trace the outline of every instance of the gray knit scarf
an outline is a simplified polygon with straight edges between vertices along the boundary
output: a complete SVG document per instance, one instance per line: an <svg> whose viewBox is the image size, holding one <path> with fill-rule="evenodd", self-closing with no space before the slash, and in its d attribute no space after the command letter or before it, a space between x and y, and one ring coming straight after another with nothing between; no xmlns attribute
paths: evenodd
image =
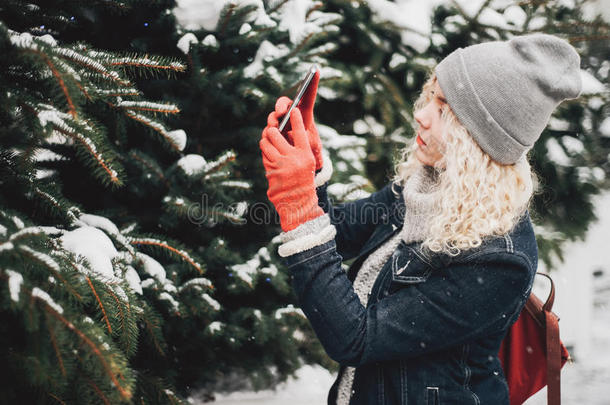
<svg viewBox="0 0 610 405"><path fill-rule="evenodd" d="M407 243L424 240L428 234L428 225L430 216L434 213L439 196L438 191L438 172L431 166L421 166L406 180L403 191L405 206L404 224L401 230L369 255L362 265L353 283L353 287L362 304L366 307L370 291L379 272L402 239ZM352 389L355 368L347 366L339 383L338 390L337 405L348 405L351 395L354 391Z"/></svg>

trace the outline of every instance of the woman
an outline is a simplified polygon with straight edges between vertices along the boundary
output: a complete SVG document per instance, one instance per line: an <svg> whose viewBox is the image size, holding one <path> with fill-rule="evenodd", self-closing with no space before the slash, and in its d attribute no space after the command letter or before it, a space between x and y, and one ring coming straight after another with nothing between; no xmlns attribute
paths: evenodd
<svg viewBox="0 0 610 405"><path fill-rule="evenodd" d="M278 129L278 119L286 112L291 100L280 97L259 142L269 185L268 196L279 213L282 229L279 252L293 276L293 286L300 305L328 354L342 366L328 397L328 404L509 404L509 392L497 354L505 333L518 316L530 292L538 261L536 241L527 208L533 191L531 170L526 155L548 122L551 113L562 100L576 98L581 90L578 54L567 42L547 34L534 34L457 49L437 65L415 104L416 141L403 152L391 183L367 198L333 206L325 191L333 168L323 149L312 117L318 77L314 78L314 88L290 116L291 129L284 138ZM347 272L341 269L341 261L357 258Z"/></svg>

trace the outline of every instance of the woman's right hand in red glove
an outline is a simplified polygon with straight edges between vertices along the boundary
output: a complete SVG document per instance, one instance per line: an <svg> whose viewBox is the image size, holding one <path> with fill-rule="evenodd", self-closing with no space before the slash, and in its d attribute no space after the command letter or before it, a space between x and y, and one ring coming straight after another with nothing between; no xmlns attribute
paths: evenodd
<svg viewBox="0 0 610 405"><path fill-rule="evenodd" d="M310 146L316 162L316 171L320 170L323 164L322 155L322 145L319 134L314 122L314 116L313 109L315 102L320 74L317 70L306 92L297 107L300 111L303 119L304 126L307 132ZM287 112L292 102L290 98L283 96L276 101L275 107L275 111L269 114L268 119L268 127L279 127L279 119L283 117Z"/></svg>
<svg viewBox="0 0 610 405"><path fill-rule="evenodd" d="M267 193L268 198L274 205L280 217L281 227L284 232L294 229L301 224L324 214L323 210L319 207L314 178L315 160L308 141L308 137L299 109L294 109L291 114L290 120L292 128L289 132L294 140L293 146L281 135L277 126L267 126L264 130L259 144L262 154L262 159L269 185Z"/></svg>

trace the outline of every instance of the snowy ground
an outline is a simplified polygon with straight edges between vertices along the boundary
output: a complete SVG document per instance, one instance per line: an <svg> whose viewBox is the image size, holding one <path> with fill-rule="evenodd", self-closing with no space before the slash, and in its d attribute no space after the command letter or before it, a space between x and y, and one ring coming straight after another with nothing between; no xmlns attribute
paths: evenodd
<svg viewBox="0 0 610 405"><path fill-rule="evenodd" d="M297 379L290 378L287 382L279 385L275 391L270 390L255 392L237 392L227 395L215 394L216 400L210 404L229 405L305 405L326 404L327 393L337 374L332 374L327 370L320 366L314 366L306 365L297 371ZM198 405L202 402L195 401L192 403Z"/></svg>

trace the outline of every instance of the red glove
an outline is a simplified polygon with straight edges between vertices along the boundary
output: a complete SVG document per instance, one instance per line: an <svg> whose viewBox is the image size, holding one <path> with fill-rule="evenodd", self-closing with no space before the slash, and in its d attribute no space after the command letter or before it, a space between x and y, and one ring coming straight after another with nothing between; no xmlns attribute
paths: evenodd
<svg viewBox="0 0 610 405"><path fill-rule="evenodd" d="M301 224L324 214L323 210L319 206L314 181L316 162L311 150L301 114L297 107L291 112L290 121L292 129L289 133L294 142L294 147L288 142L275 126L267 126L264 130L259 145L262 152L262 157L269 185L267 193L269 199L274 205L280 217L281 228L285 232L292 230Z"/></svg>
<svg viewBox="0 0 610 405"><path fill-rule="evenodd" d="M322 157L322 144L316 127L314 121L313 109L316 97L320 74L317 70L307 90L298 106L302 114L304 126L307 132L310 146L315 158L316 164L316 170L321 169L323 164ZM276 102L275 107L275 111L268 116L268 125L271 126L279 127L278 119L285 115L292 103L291 99L285 96L279 98Z"/></svg>

